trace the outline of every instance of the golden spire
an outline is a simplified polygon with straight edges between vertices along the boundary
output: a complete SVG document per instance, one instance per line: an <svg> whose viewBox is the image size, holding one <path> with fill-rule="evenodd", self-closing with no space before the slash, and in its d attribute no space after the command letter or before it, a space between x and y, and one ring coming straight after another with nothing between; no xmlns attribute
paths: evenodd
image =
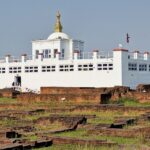
<svg viewBox="0 0 150 150"><path fill-rule="evenodd" d="M56 17L57 17L56 20L55 28L55 32L62 32L62 28L63 28L61 24L60 17L61 19L61 15L58 10Z"/></svg>

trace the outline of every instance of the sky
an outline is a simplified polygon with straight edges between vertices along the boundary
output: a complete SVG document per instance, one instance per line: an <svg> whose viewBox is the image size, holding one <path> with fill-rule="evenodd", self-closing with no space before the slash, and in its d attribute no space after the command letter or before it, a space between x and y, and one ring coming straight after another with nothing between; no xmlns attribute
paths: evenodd
<svg viewBox="0 0 150 150"><path fill-rule="evenodd" d="M0 56L3 56L7 54L11 54L17 56L26 53L31 54L32 46L31 40L42 39L46 39L54 31L55 17L58 10L61 12L62 17L61 17L63 28L63 32L68 34L71 38L76 39L80 39L85 41L85 50L89 51L95 49L106 51L110 51L118 46L118 44L122 44L124 48L126 48L132 51L136 50L143 51L150 51L150 0L0 0ZM129 44L126 43L126 33L130 33L129 34L131 38Z"/></svg>

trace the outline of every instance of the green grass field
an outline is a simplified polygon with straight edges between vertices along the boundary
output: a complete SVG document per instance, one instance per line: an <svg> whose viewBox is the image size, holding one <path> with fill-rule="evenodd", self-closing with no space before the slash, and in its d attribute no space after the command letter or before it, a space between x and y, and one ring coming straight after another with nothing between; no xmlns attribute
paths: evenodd
<svg viewBox="0 0 150 150"><path fill-rule="evenodd" d="M132 110L128 111L120 110L119 111L115 110L105 110L107 111L99 110L94 110L90 109L84 110L62 111L57 112L53 112L53 109L57 108L60 109L68 108L79 105L80 104L78 104L69 102L60 102L60 103L44 101L43 102L33 103L27 104L29 103L21 103L19 102L15 99L4 98L0 98L0 112L5 110L7 115L7 110L10 111L32 111L38 109L46 109L46 111L32 114L14 114L10 112L11 115L19 119L19 120L20 121L9 118L5 118L0 120L0 126L2 129L15 127L18 126L25 126L30 125L30 124L34 126L35 132L44 132L52 130L57 130L61 128L64 128L64 126L58 122L51 124L49 122L45 122L45 124L33 124L33 122L39 118L51 116L51 115L56 114L65 116L66 115L74 116L79 115L96 115L96 117L94 118L87 119L87 124L94 126L100 124L112 124L115 119L118 118L125 117L129 118L138 117L145 113L145 111ZM88 139L105 140L119 144L121 146L105 147L99 147L86 145L82 146L78 145L68 145L70 144L64 145L54 145L50 147L38 149L39 150L118 150L122 148L120 147L125 145L125 150L131 150L133 149L133 145L136 146L136 150L141 150L141 146L149 147L150 145L150 140L145 140L145 137L141 136L135 138L131 138L117 137L100 135L88 134L87 129L81 128L71 132L67 132L56 134L48 134L44 133L45 136L48 136L53 137L51 136L69 137L83 139ZM150 107L150 103L144 103L142 104L133 99L129 99L125 98L127 99L120 99L112 104L123 104L124 106L139 107ZM123 128L127 129L131 129L141 127L150 127L150 121L146 120L148 121L142 121L132 126L126 126ZM23 133L23 135L22 139L24 139L32 141L39 139L39 138L34 132L30 132L28 133ZM82 103L81 105L87 104L86 103Z"/></svg>

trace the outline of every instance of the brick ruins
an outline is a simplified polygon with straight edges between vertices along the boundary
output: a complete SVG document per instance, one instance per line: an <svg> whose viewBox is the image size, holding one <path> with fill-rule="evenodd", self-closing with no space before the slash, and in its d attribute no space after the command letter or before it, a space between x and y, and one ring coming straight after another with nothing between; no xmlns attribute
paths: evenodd
<svg viewBox="0 0 150 150"><path fill-rule="evenodd" d="M70 88L50 87L41 87L41 94L35 94L29 93L19 94L17 97L17 99L24 102L28 102L32 101L36 102L41 101L73 101L77 103L86 102L92 102L93 104L97 104L102 103L100 104L105 104L109 103L110 100L115 101L121 98L128 98L135 99L140 102L144 103L145 102L150 102L150 85L139 85L136 90L131 90L130 88L126 87L122 87L106 88Z"/></svg>
<svg viewBox="0 0 150 150"><path fill-rule="evenodd" d="M10 126L0 127L0 150L31 150L35 148L49 147L54 145L67 144L89 145L98 146L123 146L116 142L105 139L101 140L93 139L82 139L82 137L64 137L58 136L59 133L63 133L77 131L83 129L86 131L86 135L109 136L115 137L132 138L143 137L145 141L150 141L150 127L145 124L150 121L150 107L141 107L125 106L117 104L107 104L110 100L115 101L120 98L132 98L136 99L140 102L150 102L149 98L150 96L150 86L146 85L139 85L136 90L132 90L127 87L101 88L71 88L41 87L41 94L25 93L21 94L11 89L0 90L1 97L17 98L17 102L15 103L6 104L0 103L0 120L5 122L6 121L14 122ZM112 123L101 123L93 124L88 122L89 120L94 119L102 119L96 115L100 110L104 113L110 111L115 112L121 112L125 113L132 112L139 113L139 116L127 116L122 114L119 118L118 116L114 118ZM37 137L37 139L31 141L23 137L30 135L30 134ZM37 131L37 126L45 126L48 128L45 130ZM48 106L48 103L54 102L58 101L57 106ZM72 102L71 105L65 105L64 106L65 102ZM95 114L88 114L88 112L98 112ZM26 118L34 118L34 120L28 119ZM54 126L54 128L49 128L49 126ZM81 112L81 115L75 113ZM142 147L143 150L147 150L147 149ZM82 114L83 111L87 112ZM47 114L46 116L41 114ZM35 104L39 104L36 106Z"/></svg>

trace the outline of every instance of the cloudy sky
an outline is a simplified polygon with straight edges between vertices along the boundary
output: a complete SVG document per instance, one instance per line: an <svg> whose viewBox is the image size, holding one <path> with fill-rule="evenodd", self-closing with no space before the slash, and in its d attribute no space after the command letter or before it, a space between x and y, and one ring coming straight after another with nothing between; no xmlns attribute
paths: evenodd
<svg viewBox="0 0 150 150"><path fill-rule="evenodd" d="M111 50L121 44L126 48L133 50L150 50L150 0L0 0L0 56L7 54L19 55L23 53L27 53L31 54L31 41L37 39L45 39L53 32L55 20L55 15L58 9L62 15L63 32L67 33L72 38L84 40L86 45L85 48L87 50L98 49L107 51ZM126 44L126 33L129 33L131 37L130 44Z"/></svg>

